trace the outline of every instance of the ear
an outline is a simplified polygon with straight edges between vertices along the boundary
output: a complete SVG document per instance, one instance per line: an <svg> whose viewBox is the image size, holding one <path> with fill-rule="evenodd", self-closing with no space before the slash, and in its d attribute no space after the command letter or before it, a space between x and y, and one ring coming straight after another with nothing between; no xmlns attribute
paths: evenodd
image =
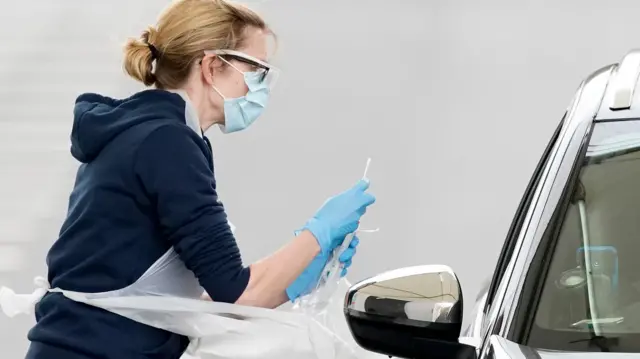
<svg viewBox="0 0 640 359"><path fill-rule="evenodd" d="M206 55L201 61L200 67L201 75L204 81L208 85L213 85L213 78L218 75L222 71L224 63L215 55Z"/></svg>

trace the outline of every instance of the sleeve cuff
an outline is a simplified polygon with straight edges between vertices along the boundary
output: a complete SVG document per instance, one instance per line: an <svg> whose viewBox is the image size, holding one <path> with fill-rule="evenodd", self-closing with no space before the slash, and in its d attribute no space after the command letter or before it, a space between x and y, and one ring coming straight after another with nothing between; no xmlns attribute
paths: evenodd
<svg viewBox="0 0 640 359"><path fill-rule="evenodd" d="M205 288L225 288L222 290L207 292L213 301L218 302L235 303L245 291L248 285L251 273L250 272L250 267L245 267L232 279L225 281L227 283L224 287L218 284L208 285Z"/></svg>

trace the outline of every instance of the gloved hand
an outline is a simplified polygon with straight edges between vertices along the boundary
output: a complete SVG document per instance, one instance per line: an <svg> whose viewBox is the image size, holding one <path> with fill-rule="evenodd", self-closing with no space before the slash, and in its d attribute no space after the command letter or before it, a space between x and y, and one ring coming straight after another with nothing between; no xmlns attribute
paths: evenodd
<svg viewBox="0 0 640 359"><path fill-rule="evenodd" d="M294 301L298 297L305 295L311 292L316 286L324 268L329 259L329 255L324 255L320 252L303 272L286 290L287 295L290 301ZM341 274L341 278L347 274L348 270L352 263L352 259L356 252L356 248L359 243L359 239L354 235L349 247L340 255L339 260L343 267Z"/></svg>
<svg viewBox="0 0 640 359"><path fill-rule="evenodd" d="M369 180L362 179L350 189L328 199L312 218L310 218L301 230L308 230L314 235L321 249L321 255L327 256L332 250L341 245L347 234L355 232L358 227L360 219L365 213L368 206L375 202L375 197L366 191L369 187Z"/></svg>

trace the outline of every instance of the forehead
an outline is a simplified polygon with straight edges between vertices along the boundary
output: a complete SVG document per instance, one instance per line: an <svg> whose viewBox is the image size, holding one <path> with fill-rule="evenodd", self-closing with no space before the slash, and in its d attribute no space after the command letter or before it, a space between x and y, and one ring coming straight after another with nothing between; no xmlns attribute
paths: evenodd
<svg viewBox="0 0 640 359"><path fill-rule="evenodd" d="M269 53L268 48L268 41L269 35L265 30L250 27L245 30L245 38L243 46L238 50L248 55L256 58L264 62L268 62Z"/></svg>

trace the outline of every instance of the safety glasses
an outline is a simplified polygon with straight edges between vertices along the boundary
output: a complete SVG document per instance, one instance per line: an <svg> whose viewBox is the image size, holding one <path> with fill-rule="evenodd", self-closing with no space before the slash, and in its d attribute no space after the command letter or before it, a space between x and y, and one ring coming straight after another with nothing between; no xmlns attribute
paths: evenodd
<svg viewBox="0 0 640 359"><path fill-rule="evenodd" d="M213 50L211 51L205 51L205 54L218 56L227 63L235 68L229 61L234 60L244 63L251 66L252 70L249 71L260 73L260 81L271 89L275 86L280 72L277 68L261 60L236 50ZM244 72L240 70L236 68L237 71Z"/></svg>

